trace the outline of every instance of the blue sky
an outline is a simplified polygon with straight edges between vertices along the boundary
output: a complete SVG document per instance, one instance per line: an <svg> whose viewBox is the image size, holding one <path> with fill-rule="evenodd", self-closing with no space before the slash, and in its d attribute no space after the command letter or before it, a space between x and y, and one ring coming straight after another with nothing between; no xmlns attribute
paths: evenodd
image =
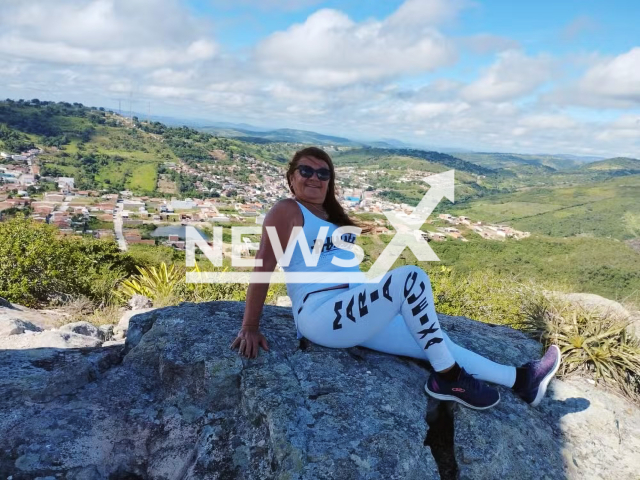
<svg viewBox="0 0 640 480"><path fill-rule="evenodd" d="M580 0L521 2L502 0L381 0L364 2L353 0L61 0L3 0L0 4L0 96L15 98L34 98L75 101L112 108L133 98L134 109L170 116L249 123L262 127L290 127L361 139L394 138L426 147L455 147L477 150L640 156L640 35L636 24L640 14L640 2Z"/></svg>

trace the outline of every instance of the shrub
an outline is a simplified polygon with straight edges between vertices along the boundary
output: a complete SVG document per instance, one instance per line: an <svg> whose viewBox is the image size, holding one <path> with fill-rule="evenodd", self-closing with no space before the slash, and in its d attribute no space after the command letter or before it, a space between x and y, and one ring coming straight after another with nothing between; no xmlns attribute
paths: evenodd
<svg viewBox="0 0 640 480"><path fill-rule="evenodd" d="M248 288L248 284L225 283L188 283L184 282L184 295L189 301L200 302L207 301L226 300L241 301L246 298L246 293ZM229 272L229 267L219 268L211 267L206 271L217 272ZM195 272L200 273L201 271L197 263L191 272Z"/></svg>
<svg viewBox="0 0 640 480"><path fill-rule="evenodd" d="M498 274L491 271L482 271L465 274L458 273L449 267L441 267L429 271L437 311L448 315L465 316L487 323L509 325L518 328L524 327L528 320L528 313L532 305L539 303L543 297L539 288L532 283L523 283L512 277Z"/></svg>
<svg viewBox="0 0 640 480"><path fill-rule="evenodd" d="M577 373L585 373L593 377L596 382L601 381L618 389L628 396L637 398L640 391L640 340L627 333L628 320L606 311L586 308L554 297L548 297L542 302L531 306L528 316L528 329L538 335L545 347L554 344L559 346L564 357L559 371L560 376L567 376Z"/></svg>
<svg viewBox="0 0 640 480"><path fill-rule="evenodd" d="M0 295L13 302L30 306L38 306L48 303L54 299L65 301L82 295L102 303L107 301L114 283L135 271L135 264L129 256L120 252L115 242L80 238L59 237L57 229L49 225L37 223L20 215L10 220L0 223Z"/></svg>
<svg viewBox="0 0 640 480"><path fill-rule="evenodd" d="M152 266L159 267L164 262L168 264L179 263L184 263L185 259L184 253L171 247L161 245L155 246L140 244L131 244L128 249L128 253L133 259L137 265L144 266Z"/></svg>

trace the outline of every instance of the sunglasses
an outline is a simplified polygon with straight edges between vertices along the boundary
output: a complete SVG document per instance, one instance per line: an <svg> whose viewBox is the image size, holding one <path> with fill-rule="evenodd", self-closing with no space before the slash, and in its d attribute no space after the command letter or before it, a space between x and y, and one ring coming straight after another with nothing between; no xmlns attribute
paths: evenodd
<svg viewBox="0 0 640 480"><path fill-rule="evenodd" d="M312 178L315 173L319 181L328 181L331 177L331 172L328 168L324 168L315 169L307 165L300 165L296 168L299 172L303 178Z"/></svg>

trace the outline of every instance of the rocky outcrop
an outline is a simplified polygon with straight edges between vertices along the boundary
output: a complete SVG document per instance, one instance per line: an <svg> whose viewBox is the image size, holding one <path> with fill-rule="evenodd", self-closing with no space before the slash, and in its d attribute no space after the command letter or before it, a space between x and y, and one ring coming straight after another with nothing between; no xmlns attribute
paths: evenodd
<svg viewBox="0 0 640 480"><path fill-rule="evenodd" d="M23 320L19 318L3 317L5 318L0 318L0 339L4 337L9 337L9 336L22 334L29 331L34 332L41 331L41 328L28 321Z"/></svg>
<svg viewBox="0 0 640 480"><path fill-rule="evenodd" d="M115 325L112 332L113 338L117 340L124 339L127 334L127 331L129 327L130 319L134 316L149 312L153 310L153 308L145 308L143 309L135 310L131 310L124 312L119 321L117 325Z"/></svg>
<svg viewBox="0 0 640 480"><path fill-rule="evenodd" d="M8 323L14 323L26 325L25 330L38 331L53 328L65 321L67 315L61 311L32 309L16 304L12 304L2 298L5 302L0 302L0 337L3 337L3 331Z"/></svg>
<svg viewBox="0 0 640 480"><path fill-rule="evenodd" d="M135 294L128 300L127 304L131 310L140 310L149 308L153 306L153 303L151 299L143 295Z"/></svg>
<svg viewBox="0 0 640 480"><path fill-rule="evenodd" d="M59 331L64 332L77 333L75 334L83 335L95 338L102 340L104 335L99 328L88 322L84 321L75 322L66 324L59 328Z"/></svg>
<svg viewBox="0 0 640 480"><path fill-rule="evenodd" d="M0 338L0 350L31 350L41 348L49 348L60 349L90 347L96 347L101 345L102 341L97 338L70 332L66 332L50 330L38 332L27 331L23 334Z"/></svg>
<svg viewBox="0 0 640 480"><path fill-rule="evenodd" d="M426 362L387 355L362 348L328 349L297 339L290 308L265 306L261 328L269 342L270 352L261 351L258 359L244 359L229 349L241 322L244 303L216 302L166 308L135 315L129 321L125 346L58 349L0 350L0 478L11 476L15 480L47 476L64 479L326 479L414 479L445 478L483 479L506 478L633 479L640 470L640 414L635 406L616 395L598 390L582 379L553 383L550 394L537 409L531 408L502 387L502 403L485 413L437 403L429 404L423 386L428 374ZM515 330L442 315L442 323L455 341L497 361L517 365L540 354L540 345Z"/></svg>

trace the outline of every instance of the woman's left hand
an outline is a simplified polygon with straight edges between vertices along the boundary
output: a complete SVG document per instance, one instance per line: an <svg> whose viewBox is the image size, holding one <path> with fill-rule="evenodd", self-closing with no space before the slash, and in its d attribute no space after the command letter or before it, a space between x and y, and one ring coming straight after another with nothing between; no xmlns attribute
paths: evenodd
<svg viewBox="0 0 640 480"><path fill-rule="evenodd" d="M258 330L250 330L242 328L237 337L231 345L230 349L238 348L238 353L248 358L256 358L258 354L260 345L265 351L269 351L267 341L263 334Z"/></svg>

